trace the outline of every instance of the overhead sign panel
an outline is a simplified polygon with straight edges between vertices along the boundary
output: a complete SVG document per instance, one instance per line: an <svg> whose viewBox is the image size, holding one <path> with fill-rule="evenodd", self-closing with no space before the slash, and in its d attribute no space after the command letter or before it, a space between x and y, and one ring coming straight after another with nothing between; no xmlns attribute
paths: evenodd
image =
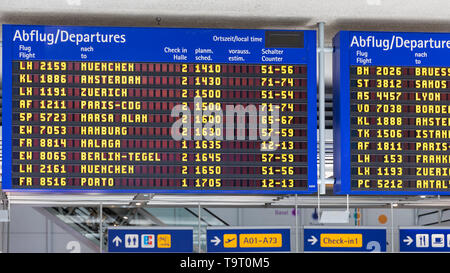
<svg viewBox="0 0 450 273"><path fill-rule="evenodd" d="M286 228L278 227L274 228L266 227L235 227L231 228L207 228L207 251L210 252L290 252L290 228Z"/></svg>
<svg viewBox="0 0 450 273"><path fill-rule="evenodd" d="M224 29L148 28L3 25L3 190L20 191L186 192L235 193L310 193L316 191L316 133L317 124L316 101L316 31L304 31Z"/></svg>
<svg viewBox="0 0 450 273"><path fill-rule="evenodd" d="M415 33L342 31L334 37L333 76L334 155L335 191L341 194L394 194L398 195L411 194L443 195L450 193L449 144L450 132L448 128L450 121L450 33Z"/></svg>
<svg viewBox="0 0 450 273"><path fill-rule="evenodd" d="M161 227L110 227L108 230L108 252L193 252L193 228Z"/></svg>
<svg viewBox="0 0 450 273"><path fill-rule="evenodd" d="M441 227L432 228L428 227L400 227L399 230L400 248L400 252L450 252L450 229L446 229Z"/></svg>
<svg viewBox="0 0 450 273"><path fill-rule="evenodd" d="M304 227L304 251L307 252L386 252L386 229L374 228L352 228L330 227L323 227L319 228L313 227Z"/></svg>

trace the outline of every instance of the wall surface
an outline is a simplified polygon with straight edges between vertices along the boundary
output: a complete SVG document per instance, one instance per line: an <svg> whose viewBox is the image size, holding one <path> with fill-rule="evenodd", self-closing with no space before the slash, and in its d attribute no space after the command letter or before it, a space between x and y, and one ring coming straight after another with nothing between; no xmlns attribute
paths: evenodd
<svg viewBox="0 0 450 273"><path fill-rule="evenodd" d="M9 234L5 234L8 233L7 229L3 229L3 235L2 237L4 241L3 252L16 253L69 253L78 250L82 253L89 253L98 252L98 249L94 249L91 245L87 244L86 239L69 228L60 226L58 222L41 213L32 206L16 205L11 206L11 222L9 223ZM9 242L6 242L9 235Z"/></svg>

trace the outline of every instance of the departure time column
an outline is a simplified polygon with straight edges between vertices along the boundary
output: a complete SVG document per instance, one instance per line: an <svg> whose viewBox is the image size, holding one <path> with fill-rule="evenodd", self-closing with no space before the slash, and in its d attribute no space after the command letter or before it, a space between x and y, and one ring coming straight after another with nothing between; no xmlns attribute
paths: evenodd
<svg viewBox="0 0 450 273"><path fill-rule="evenodd" d="M219 64L181 64L181 84L184 88L180 90L183 100L181 103L183 112L189 110L189 106L194 107L190 109L191 116L183 114L180 118L184 126L181 133L185 139L181 141L181 147L183 151L181 155L182 166L181 171L184 176L181 181L181 187L202 188L220 188L222 185L221 173L222 175L222 156L221 152L223 135L222 125L225 117L222 114L222 90L224 78L220 77L223 70L223 65Z"/></svg>

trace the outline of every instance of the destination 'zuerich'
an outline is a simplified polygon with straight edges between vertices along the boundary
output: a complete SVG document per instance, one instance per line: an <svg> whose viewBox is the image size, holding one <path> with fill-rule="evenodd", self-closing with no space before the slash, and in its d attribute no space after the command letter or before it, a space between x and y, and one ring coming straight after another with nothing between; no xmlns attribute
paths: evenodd
<svg viewBox="0 0 450 273"><path fill-rule="evenodd" d="M80 88L80 96L85 97L128 97L128 89L126 88Z"/></svg>

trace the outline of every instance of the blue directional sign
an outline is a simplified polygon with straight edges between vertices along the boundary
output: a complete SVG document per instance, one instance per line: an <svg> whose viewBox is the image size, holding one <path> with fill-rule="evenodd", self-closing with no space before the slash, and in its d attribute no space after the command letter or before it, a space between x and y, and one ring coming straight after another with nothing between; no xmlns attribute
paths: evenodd
<svg viewBox="0 0 450 273"><path fill-rule="evenodd" d="M450 252L450 229L446 229L441 227L432 228L416 227L406 227L399 229L399 238L400 252Z"/></svg>
<svg viewBox="0 0 450 273"><path fill-rule="evenodd" d="M366 228L368 227L360 228L343 228L333 227L327 228L323 227L319 228L311 227L304 227L304 251L307 252L386 252L386 228Z"/></svg>
<svg viewBox="0 0 450 273"><path fill-rule="evenodd" d="M231 227L229 228L208 228L207 233L207 251L210 252L290 252L291 249L290 244L290 227L253 227L249 228L243 227Z"/></svg>
<svg viewBox="0 0 450 273"><path fill-rule="evenodd" d="M193 228L163 227L112 227L108 229L108 252L176 252L178 253L193 252Z"/></svg>
<svg viewBox="0 0 450 273"><path fill-rule="evenodd" d="M339 194L408 195L450 195L447 144L443 140L448 138L448 93L450 89L450 33L375 32L341 31L333 39L333 112L335 192Z"/></svg>

